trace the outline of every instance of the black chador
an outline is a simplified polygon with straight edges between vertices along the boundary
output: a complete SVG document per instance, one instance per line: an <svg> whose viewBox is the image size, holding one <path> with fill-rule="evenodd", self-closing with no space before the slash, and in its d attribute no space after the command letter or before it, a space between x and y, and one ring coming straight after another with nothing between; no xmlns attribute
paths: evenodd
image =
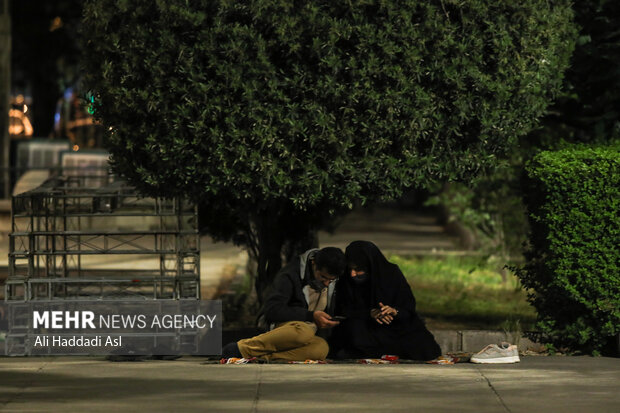
<svg viewBox="0 0 620 413"><path fill-rule="evenodd" d="M347 274L340 278L336 287L336 313L347 317L335 330L330 342L331 356L337 358L376 358L386 354L398 355L402 358L418 360L431 360L442 354L439 346L416 312L416 302L410 287L398 266L389 262L373 243L365 241L355 241L348 246L345 253L348 265ZM371 315L371 309L377 311L382 305L392 307L397 313L389 323L380 324Z"/></svg>

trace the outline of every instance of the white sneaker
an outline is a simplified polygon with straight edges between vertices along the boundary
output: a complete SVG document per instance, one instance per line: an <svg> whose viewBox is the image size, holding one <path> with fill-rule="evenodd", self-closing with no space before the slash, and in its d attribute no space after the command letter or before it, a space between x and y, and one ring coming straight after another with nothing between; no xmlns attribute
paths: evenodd
<svg viewBox="0 0 620 413"><path fill-rule="evenodd" d="M503 342L498 345L494 344L489 345L471 357L470 362L474 363L483 364L515 363L520 362L517 346L506 342Z"/></svg>

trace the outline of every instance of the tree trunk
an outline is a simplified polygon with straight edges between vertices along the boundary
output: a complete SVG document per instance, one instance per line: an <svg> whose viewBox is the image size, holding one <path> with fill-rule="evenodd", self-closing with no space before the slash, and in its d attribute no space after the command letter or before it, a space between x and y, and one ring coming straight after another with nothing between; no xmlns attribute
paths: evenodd
<svg viewBox="0 0 620 413"><path fill-rule="evenodd" d="M318 248L318 233L317 229L307 228L304 230L300 231L297 237L285 240L284 249L284 256L287 263L296 256L301 254L309 249Z"/></svg>
<svg viewBox="0 0 620 413"><path fill-rule="evenodd" d="M9 107L10 83L11 55L11 17L9 11L9 0L0 0L0 165L8 169L0 170L0 198L10 198L9 173L9 165L10 137L8 132L9 126Z"/></svg>
<svg viewBox="0 0 620 413"><path fill-rule="evenodd" d="M260 215L256 218L255 226L256 230L258 243L257 248L258 256L256 257L257 263L257 274L255 284L258 299L261 306L264 301L264 296L267 288L272 282L275 276L282 266L282 248L284 243L281 230L277 224L277 214L267 212Z"/></svg>
<svg viewBox="0 0 620 413"><path fill-rule="evenodd" d="M60 94L57 85L52 77L43 73L37 73L37 78L34 79L32 84L33 112L33 121L32 125L34 130L33 136L38 137L48 137L52 131L54 126L54 118L55 106Z"/></svg>
<svg viewBox="0 0 620 413"><path fill-rule="evenodd" d="M257 260L255 286L259 303L263 304L267 288L271 285L275 276L283 265L309 249L318 247L318 235L315 229L307 227L300 223L296 223L297 219L285 219L290 217L285 217L272 211L257 216L254 220L254 225L257 243L255 250L258 255L250 254L250 259Z"/></svg>

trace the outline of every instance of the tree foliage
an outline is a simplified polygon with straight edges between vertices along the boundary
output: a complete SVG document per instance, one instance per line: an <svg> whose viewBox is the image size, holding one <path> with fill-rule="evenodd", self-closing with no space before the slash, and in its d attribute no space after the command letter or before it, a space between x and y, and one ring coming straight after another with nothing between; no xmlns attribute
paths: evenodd
<svg viewBox="0 0 620 413"><path fill-rule="evenodd" d="M469 183L450 183L443 186L438 193L430 197L426 205L441 205L448 210L448 222L457 222L465 227L469 234L471 244L466 247L480 251L485 259L497 261L500 271L504 275L504 266L515 258L518 260L522 253L523 242L525 241L528 229L519 176L519 166L503 162L491 173L482 175Z"/></svg>
<svg viewBox="0 0 620 413"><path fill-rule="evenodd" d="M505 166L472 184L451 186L449 191L440 195L441 200L459 220L476 234L484 247L484 239L502 240L507 248L516 252L518 246L526 240L527 226L524 209L521 203L521 177L524 173L525 162L541 150L563 148L577 142L600 143L612 142L620 140L620 30L620 2L609 0L585 0L572 3L578 35L571 63L565 74L562 90L541 121L541 128L520 139L519 147L508 155ZM492 231L480 231L484 225ZM511 231L502 231L501 226Z"/></svg>
<svg viewBox="0 0 620 413"><path fill-rule="evenodd" d="M620 140L620 29L620 2L612 0L584 0L573 3L575 19L579 32L571 64L565 75L563 91L543 121L545 128L533 136L542 142L543 146L557 148L557 141L606 143Z"/></svg>
<svg viewBox="0 0 620 413"><path fill-rule="evenodd" d="M116 170L147 194L187 195L205 205L207 230L213 235L247 245L259 261L259 281L267 282L279 267L282 248L297 249L306 234L357 203L396 197L408 185L422 186L439 179L467 179L489 166L521 136L531 130L558 89L572 49L573 30L569 2L540 0L461 1L457 0L406 1L164 0L89 0L85 6L84 21L86 83L96 97L96 111L109 131L108 142Z"/></svg>

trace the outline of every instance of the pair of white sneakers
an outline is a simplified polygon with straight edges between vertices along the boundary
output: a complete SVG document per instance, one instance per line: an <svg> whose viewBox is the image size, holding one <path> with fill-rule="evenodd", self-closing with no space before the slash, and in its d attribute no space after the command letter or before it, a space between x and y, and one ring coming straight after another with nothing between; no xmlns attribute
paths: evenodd
<svg viewBox="0 0 620 413"><path fill-rule="evenodd" d="M491 364L514 363L520 362L517 346L506 342L503 342L498 345L496 344L490 344L470 358L470 362L481 364Z"/></svg>

